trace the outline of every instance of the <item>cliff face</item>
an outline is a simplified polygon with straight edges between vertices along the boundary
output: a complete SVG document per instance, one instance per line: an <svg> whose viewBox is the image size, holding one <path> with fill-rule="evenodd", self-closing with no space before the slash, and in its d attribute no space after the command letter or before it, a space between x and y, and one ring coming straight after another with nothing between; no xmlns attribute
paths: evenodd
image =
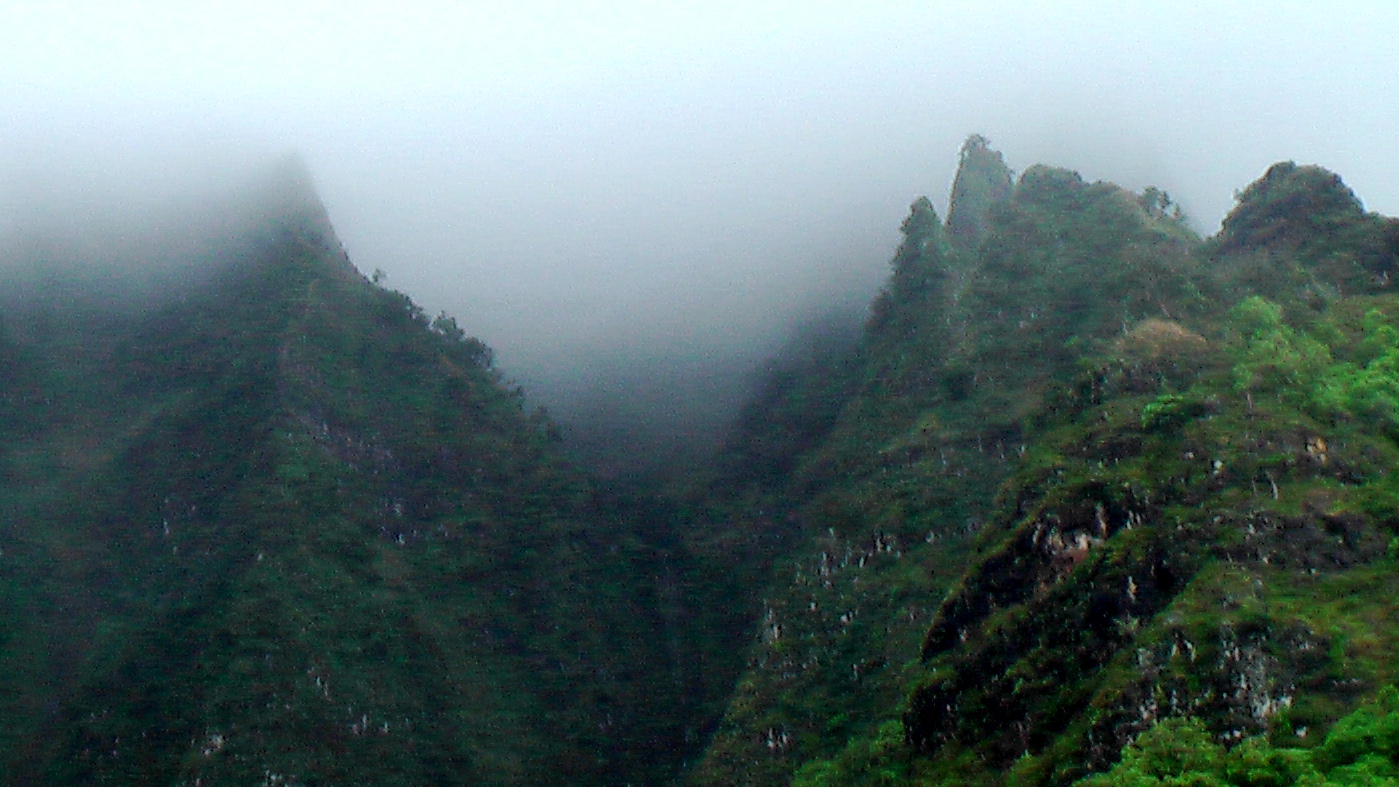
<svg viewBox="0 0 1399 787"><path fill-rule="evenodd" d="M1378 624L1397 575L1386 551L1395 533L1388 501L1395 432L1373 425L1390 417L1388 364L1399 303L1387 296L1393 221L1366 214L1337 177L1314 168L1279 165L1248 190L1216 239L1193 237L1161 191L1134 194L1060 170L1034 166L945 259L964 273L966 286L937 300L903 282L946 279L916 275L910 228L926 225L926 203L916 203L890 279L858 348L829 367L850 381L826 432L796 458L764 504L784 510L796 545L768 586L747 671L706 759L690 774L693 784L1065 783L1114 761L1124 744L1163 717L1198 716L1225 742L1263 733L1298 741L1392 679L1396 628ZM788 401L832 389L816 375L805 385L786 382ZM982 144L974 160L992 160Z"/></svg>

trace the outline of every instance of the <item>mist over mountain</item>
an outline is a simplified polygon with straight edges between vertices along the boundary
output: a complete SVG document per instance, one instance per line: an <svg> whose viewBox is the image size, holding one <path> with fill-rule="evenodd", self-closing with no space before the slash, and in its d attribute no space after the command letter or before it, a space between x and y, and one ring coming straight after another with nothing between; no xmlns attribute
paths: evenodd
<svg viewBox="0 0 1399 787"><path fill-rule="evenodd" d="M95 283L82 266L55 267L35 282L1 286L0 353L6 385L0 407L0 533L5 545L0 568L0 683L4 684L0 752L5 783L335 783L535 784L559 778L585 783L667 779L713 709L701 668L707 647L673 624L703 620L673 588L694 581L695 566L669 545L671 525L599 488L559 457L551 428L493 368L491 350L443 315L432 319L405 295L376 286L351 265L300 165L284 160L216 204L257 209L172 234L145 233L111 263L180 259L194 273L154 297L126 271ZM654 714L649 705L694 712Z"/></svg>
<svg viewBox="0 0 1399 787"><path fill-rule="evenodd" d="M1373 4L1170 5L706 3L249 2L182 6L118 1L0 6L0 785L607 785L803 787L1318 787L1399 782L1399 218L1395 113L1399 11Z"/></svg>
<svg viewBox="0 0 1399 787"><path fill-rule="evenodd" d="M220 161L300 150L345 244L363 271L385 270L388 286L411 294L428 312L453 314L496 350L502 368L537 389L576 390L575 370L620 355L690 364L699 357L729 357L750 368L805 319L856 291L863 305L878 291L899 238L889 217L926 192L942 216L957 162L947 155L972 130L987 134L1018 172L1038 162L1070 162L1087 176L1139 190L1153 184L1178 198L1196 231L1209 235L1231 206L1231 193L1278 159L1310 160L1344 173L1372 210L1399 213L1393 153L1394 13L1371 5L1322 8L1287 2L1264 13L1233 6L1147 7L1100 2L999 7L962 3L692 5L415 3L406 11L384 3L260 2L171 11L137 0L118 0L72 13L45 7L0 8L0 141L0 199L27 201L55 171L78 192L107 190L131 207L168 183L212 183ZM548 400L561 417L569 416L562 396Z"/></svg>
<svg viewBox="0 0 1399 787"><path fill-rule="evenodd" d="M137 307L184 294L219 272L227 245L262 231L279 216L319 204L311 176L297 155L247 157L213 152L198 164L165 161L157 150L149 150L102 167L98 160L77 158L61 166L52 161L28 161L23 169L5 172L6 198L0 225L0 271L7 295L26 294L61 283L67 288L65 297L113 306Z"/></svg>
<svg viewBox="0 0 1399 787"><path fill-rule="evenodd" d="M1025 170L1007 191L1003 158L975 135L964 144L949 215L965 215L969 199L984 222L943 222L926 198L911 205L892 273L857 344L776 373L752 403L701 488L713 516L690 533L696 551L727 550L742 532L747 556L734 570L771 578L763 591L743 677L704 757L686 776L686 784L893 785L1068 785L1121 785L1194 780L1231 785L1365 782L1392 774L1396 762L1367 736L1394 719L1392 625L1359 623L1332 605L1352 603L1379 619L1394 577L1393 438L1386 413L1394 377L1381 370L1393 352L1391 272L1399 265L1399 220L1369 213L1342 179L1320 167L1280 162L1241 192L1219 235L1200 239L1164 191L1134 192L1043 164Z"/></svg>
<svg viewBox="0 0 1399 787"><path fill-rule="evenodd" d="M8 232L0 317L0 541L1 754L9 784L216 784L263 783L985 785L1114 784L1146 769L1214 775L1251 786L1239 762L1281 785L1394 770L1390 748L1353 730L1391 723L1399 634L1385 617L1395 574L1396 333L1399 221L1369 211L1342 178L1320 167L1280 161L1242 191L1218 234L1201 238L1170 194L1152 186L1137 192L1043 164L1015 173L985 136L963 142L944 220L930 198L912 201L879 293L819 301L784 341L753 340L770 358L615 348L573 367L575 424L539 412L457 317L432 313L352 263L302 161L286 156L133 206L47 199L26 228ZM1199 753L1186 767L1150 747Z"/></svg>

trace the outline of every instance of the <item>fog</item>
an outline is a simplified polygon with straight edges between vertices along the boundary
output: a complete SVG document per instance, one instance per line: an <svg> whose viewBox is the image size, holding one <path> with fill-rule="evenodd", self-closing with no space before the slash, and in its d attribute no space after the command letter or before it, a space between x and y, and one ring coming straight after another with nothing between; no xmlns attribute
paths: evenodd
<svg viewBox="0 0 1399 787"><path fill-rule="evenodd" d="M245 164L294 151L304 158L351 259L434 312L446 311L495 348L500 364L567 419L609 398L624 404L649 375L699 393L708 410L722 413L743 393L742 376L804 319L831 309L857 313L881 284L909 202L924 193L943 210L959 144L969 132L985 134L1018 171L1042 160L1135 189L1155 184L1174 195L1202 233L1213 232L1239 190L1277 159L1320 164L1338 171L1374 211L1399 214L1399 7L1383 3L879 3L529 3L248 2L175 5L123 1L0 6L0 237L48 223L119 227L130 216L152 215L232 179Z"/></svg>

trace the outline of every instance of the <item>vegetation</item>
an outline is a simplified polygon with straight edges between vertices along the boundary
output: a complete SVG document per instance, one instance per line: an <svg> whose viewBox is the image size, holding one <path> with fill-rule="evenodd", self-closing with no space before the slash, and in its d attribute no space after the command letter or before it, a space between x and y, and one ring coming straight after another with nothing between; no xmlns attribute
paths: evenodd
<svg viewBox="0 0 1399 787"><path fill-rule="evenodd" d="M444 315L432 321L407 297L363 280L339 251L318 204L302 202L251 236L216 245L212 281L177 298L130 309L92 311L41 324L26 312L32 300L14 297L5 409L27 416L9 420L1 528L0 771L14 784L536 784L560 777L575 783L661 782L674 771L705 715L700 643L715 639L679 592L691 567L663 522L608 496L558 458L551 424L524 410L521 395L502 383L487 348Z"/></svg>
<svg viewBox="0 0 1399 787"><path fill-rule="evenodd" d="M1389 687L1375 699L1337 722L1320 745L1310 749L1277 747L1265 739L1255 737L1229 749L1215 741L1198 719L1170 719L1151 728L1124 750L1121 762L1105 773L1078 782L1081 787L1150 787L1154 785L1199 785L1203 787L1267 787L1353 785L1387 785L1399 783L1399 692Z"/></svg>
<svg viewBox="0 0 1399 787"><path fill-rule="evenodd" d="M1132 192L1036 165L1015 179L983 137L965 144L945 223L926 198L912 203L887 283L862 327L816 325L786 348L714 463L662 492L608 488L562 459L555 426L501 379L490 350L456 323L355 272L304 184L274 188L275 216L202 251L205 274L170 300L74 300L63 281L0 288L0 755L7 784L243 784L1140 785L1322 785L1396 782L1399 662L1399 515L1399 301L1389 287L1399 253L1397 222L1367 213L1336 175L1281 163L1248 188L1216 237L1198 239L1164 191Z"/></svg>
<svg viewBox="0 0 1399 787"><path fill-rule="evenodd" d="M990 147L990 141L980 135L971 135L965 142L961 150L958 171L950 193L947 232L950 238L961 247L975 247L987 230L992 210L1009 200L1013 189L1013 177L1001 154Z"/></svg>
<svg viewBox="0 0 1399 787"><path fill-rule="evenodd" d="M1385 293L1389 221L1365 214L1336 177L1311 168L1277 167L1247 191L1219 237L1203 242L1189 231L1173 201L1157 189L1136 196L1063 170L1032 166L1005 197L986 208L974 243L927 244L930 206L915 202L889 283L856 350L839 365L850 395L824 435L804 442L763 504L783 511L795 544L766 589L748 671L709 752L689 778L693 784L1067 784L1115 762L1122 747L1159 719L1183 718L1229 748L1250 735L1324 730L1362 698L1394 679L1399 629L1381 619L1395 579L1386 557L1394 532L1392 399L1393 304ZM957 183L978 181L966 168L1000 161L975 138L966 147ZM927 247L942 249L940 278L914 275ZM893 541L901 558L885 563L868 547ZM857 557L858 576L845 581L839 555Z"/></svg>

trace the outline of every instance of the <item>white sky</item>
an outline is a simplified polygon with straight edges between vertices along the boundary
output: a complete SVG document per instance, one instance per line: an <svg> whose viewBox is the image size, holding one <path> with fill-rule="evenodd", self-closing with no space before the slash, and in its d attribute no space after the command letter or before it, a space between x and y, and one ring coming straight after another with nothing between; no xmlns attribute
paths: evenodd
<svg viewBox="0 0 1399 787"><path fill-rule="evenodd" d="M1399 214L1399 4L1388 2L744 2L174 2L0 2L0 181L11 204L53 170L91 194L167 195L176 171L197 179L215 171L211 163L295 148L308 161L343 240L361 270L380 269L433 312L443 308L496 348L507 367L530 377L565 374L607 350L699 354L761 349L812 305L852 290L864 301L882 281L908 202L925 192L942 207L960 142L971 131L986 134L1017 170L1041 160L1136 189L1155 184L1173 193L1206 233L1213 230L1239 190L1277 159L1323 164L1339 172L1373 210Z"/></svg>

